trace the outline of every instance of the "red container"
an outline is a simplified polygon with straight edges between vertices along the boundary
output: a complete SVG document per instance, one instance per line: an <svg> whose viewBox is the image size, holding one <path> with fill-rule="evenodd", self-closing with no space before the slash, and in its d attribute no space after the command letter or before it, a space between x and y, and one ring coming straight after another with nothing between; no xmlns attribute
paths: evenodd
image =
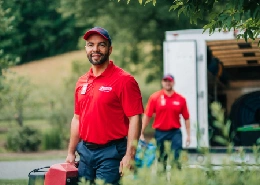
<svg viewBox="0 0 260 185"><path fill-rule="evenodd" d="M77 185L78 179L78 170L74 165L67 163L62 163L60 164L56 164L52 165L48 171L45 175L44 185Z"/></svg>

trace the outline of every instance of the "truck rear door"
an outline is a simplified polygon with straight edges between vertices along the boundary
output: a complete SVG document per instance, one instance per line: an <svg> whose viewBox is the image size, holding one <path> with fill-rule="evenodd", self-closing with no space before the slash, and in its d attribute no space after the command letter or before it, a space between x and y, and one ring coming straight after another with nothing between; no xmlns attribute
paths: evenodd
<svg viewBox="0 0 260 185"><path fill-rule="evenodd" d="M196 44L196 40L188 40L183 41L164 41L164 75L169 73L173 75L175 79L175 84L174 88L176 92L180 94L186 98L186 100L190 115L191 143L189 148L197 148L197 120L198 115L197 100L197 77ZM186 148L185 143L187 137L184 120L182 117L181 122L182 126L183 142L183 147Z"/></svg>

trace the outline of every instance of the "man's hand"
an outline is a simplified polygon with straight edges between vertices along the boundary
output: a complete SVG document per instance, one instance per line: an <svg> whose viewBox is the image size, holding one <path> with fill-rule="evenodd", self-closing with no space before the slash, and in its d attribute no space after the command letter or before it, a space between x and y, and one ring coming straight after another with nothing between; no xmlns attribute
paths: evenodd
<svg viewBox="0 0 260 185"><path fill-rule="evenodd" d="M132 165L133 159L134 158L129 155L125 155L122 159L120 163L119 172L121 177L122 176L123 176L125 169L127 169L131 170L133 167Z"/></svg>
<svg viewBox="0 0 260 185"><path fill-rule="evenodd" d="M145 138L143 133L142 132L139 139L143 141L145 141Z"/></svg>
<svg viewBox="0 0 260 185"><path fill-rule="evenodd" d="M67 163L75 164L76 155L74 154L68 154L66 160Z"/></svg>
<svg viewBox="0 0 260 185"><path fill-rule="evenodd" d="M190 136L187 136L186 142L186 146L189 146L190 144Z"/></svg>

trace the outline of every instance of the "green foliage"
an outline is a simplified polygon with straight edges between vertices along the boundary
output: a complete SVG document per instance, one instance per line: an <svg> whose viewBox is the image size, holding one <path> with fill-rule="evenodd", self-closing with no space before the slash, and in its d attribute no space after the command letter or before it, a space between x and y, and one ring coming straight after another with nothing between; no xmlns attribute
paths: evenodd
<svg viewBox="0 0 260 185"><path fill-rule="evenodd" d="M35 129L26 126L16 129L13 129L9 131L7 137L7 141L6 145L7 149L11 150L12 151L20 151L24 152L33 151L37 151L39 148L41 141L41 135L39 131Z"/></svg>
<svg viewBox="0 0 260 185"><path fill-rule="evenodd" d="M44 133L42 147L43 145L43 150L57 149L61 149L64 148L63 141L64 141L63 139L63 135L62 135L60 130L56 128L49 130L48 132Z"/></svg>
<svg viewBox="0 0 260 185"><path fill-rule="evenodd" d="M13 16L8 16L9 12L10 12L10 8L5 9L3 6L4 1L2 0L0 0L0 19L1 17L0 22L0 33L4 33L7 32L12 29L12 22L14 21L15 17Z"/></svg>
<svg viewBox="0 0 260 185"><path fill-rule="evenodd" d="M0 179L0 184L3 185L28 185L28 180L19 179L15 180L8 180Z"/></svg>
<svg viewBox="0 0 260 185"><path fill-rule="evenodd" d="M1 42L0 43L0 47L3 52L7 54L12 54L13 56L17 56L21 58L20 63L22 63L41 58L54 55L75 49L76 49L80 27L75 27L75 19L72 17L62 17L58 10L60 1L44 0L46 1L11 0L1 2L2 9L6 12L3 16L5 21L9 19L13 20L12 29L7 32L0 33Z"/></svg>
<svg viewBox="0 0 260 185"><path fill-rule="evenodd" d="M162 163L156 160L151 167L147 168L135 168L135 170L130 171L125 168L124 173L120 184L125 185L130 185L134 184L139 185L145 184L154 185L163 185L167 184L186 185L186 184L193 185L221 185L223 184L228 185L247 184L254 185L258 185L260 180L259 171L259 163L256 163L254 167L251 166L244 163L236 164L229 155L222 160L224 161L217 166L213 165L215 164L210 154L203 155L206 159L205 163L199 162L192 165L187 161L189 156L186 152L182 152L180 160L182 168L178 169L174 164L168 163L166 169L164 168ZM82 179L79 185L90 185L90 182ZM105 185L104 181L98 179L96 182L97 185ZM168 150L167 155L171 157L172 152ZM241 158L245 151L240 150Z"/></svg>
<svg viewBox="0 0 260 185"><path fill-rule="evenodd" d="M3 70L7 68L7 67L16 63L19 61L19 57L15 56L14 55L9 53L5 53L3 49L3 45L2 36L6 34L12 33L13 27L14 24L15 26L14 20L15 22L15 16L11 14L10 15L11 9L12 8L7 8L3 6L4 2L3 0L0 0L0 37L1 41L0 46L0 92L3 86L3 79L2 74L3 76Z"/></svg>
<svg viewBox="0 0 260 185"><path fill-rule="evenodd" d="M256 164L260 164L260 145L256 146L253 146L253 153L255 157L255 160Z"/></svg>
<svg viewBox="0 0 260 185"><path fill-rule="evenodd" d="M73 111L68 108L69 107L73 107L73 103L70 104L72 105L65 104L61 104L65 107L61 108L58 108L53 110L49 119L50 124L52 128L51 130L46 133L45 134L44 141L45 141L43 146L45 150L50 149L61 149L66 148L68 143L69 138L69 134L70 126L69 128L71 117L72 119Z"/></svg>
<svg viewBox="0 0 260 185"><path fill-rule="evenodd" d="M31 91L33 87L30 83L29 79L25 77L16 75L14 75L9 78L4 80L3 83L3 87L1 91L0 92L0 104L1 106L0 110L5 116L5 118L14 119L15 119L20 126L22 126L23 122L24 110Z"/></svg>
<svg viewBox="0 0 260 185"><path fill-rule="evenodd" d="M132 1L127 5L127 1L123 1L113 0L109 1L105 0L86 0L82 1L66 0L61 0L61 10L64 16L74 16L77 20L77 25L83 26L87 29L96 26L100 26L106 28L109 32L112 39L114 49L110 58L118 65L132 74L142 73L144 78L149 82L161 78L163 71L163 56L162 47L165 36L165 31L190 28L197 28L197 25L190 25L188 18L182 17L179 20L176 13L172 13L168 12L171 2L166 0L158 1L155 8L152 4L148 4L142 7L137 1Z"/></svg>
<svg viewBox="0 0 260 185"><path fill-rule="evenodd" d="M11 54L8 54L4 53L4 51L0 49L0 77L4 78L3 77L3 71L8 68L8 67L18 63L20 61L19 57L15 57ZM2 88L1 87L2 85L3 87L3 82L0 81L0 90L0 92Z"/></svg>
<svg viewBox="0 0 260 185"><path fill-rule="evenodd" d="M44 180L43 177L35 177L37 178L30 180L32 179L29 180L28 185L43 185L44 184Z"/></svg>
<svg viewBox="0 0 260 185"><path fill-rule="evenodd" d="M213 138L216 142L225 146L233 145L232 140L233 138L229 136L234 136L232 135L234 134L230 135L230 131L231 121L225 121L224 115L224 111L222 108L221 104L217 102L213 102L210 106L212 115L215 119L215 120L213 123L214 126L220 130L221 135L217 135Z"/></svg>
<svg viewBox="0 0 260 185"><path fill-rule="evenodd" d="M243 38L247 41L249 39L255 40L260 34L260 2L256 0L205 0L198 0L194 1L186 0L173 0L173 4L171 5L170 10L174 10L178 12L178 16L182 14L190 18L190 24L197 24L198 20L205 20L208 16L209 22L204 27L204 31L209 30L210 35L216 31L220 31L222 30L227 31L234 30L238 30L243 33L237 34L237 38ZM151 0L147 0L145 3L151 2ZM143 1L139 1L141 5Z"/></svg>

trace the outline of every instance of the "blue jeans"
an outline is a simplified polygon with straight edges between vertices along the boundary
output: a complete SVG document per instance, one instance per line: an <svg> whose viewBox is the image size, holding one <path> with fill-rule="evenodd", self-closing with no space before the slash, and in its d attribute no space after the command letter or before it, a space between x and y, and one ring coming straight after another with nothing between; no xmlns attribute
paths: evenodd
<svg viewBox="0 0 260 185"><path fill-rule="evenodd" d="M156 129L155 133L155 137L157 144L160 150L160 157L164 156L165 153L164 148L164 142L167 141L171 141L171 148L174 152L174 159L177 161L179 159L180 153L182 149L182 134L180 129L172 129L167 131L163 131ZM164 160L166 160L167 156L166 156Z"/></svg>
<svg viewBox="0 0 260 185"><path fill-rule="evenodd" d="M80 156L80 159L78 169L78 173L79 179L83 177L93 183L95 179L101 179L105 181L105 183L116 184L118 184L120 179L119 169L120 163L126 152L127 142L127 140L126 140L119 143L109 146L103 148L95 149L89 149L84 145L82 141L77 145L77 151Z"/></svg>

